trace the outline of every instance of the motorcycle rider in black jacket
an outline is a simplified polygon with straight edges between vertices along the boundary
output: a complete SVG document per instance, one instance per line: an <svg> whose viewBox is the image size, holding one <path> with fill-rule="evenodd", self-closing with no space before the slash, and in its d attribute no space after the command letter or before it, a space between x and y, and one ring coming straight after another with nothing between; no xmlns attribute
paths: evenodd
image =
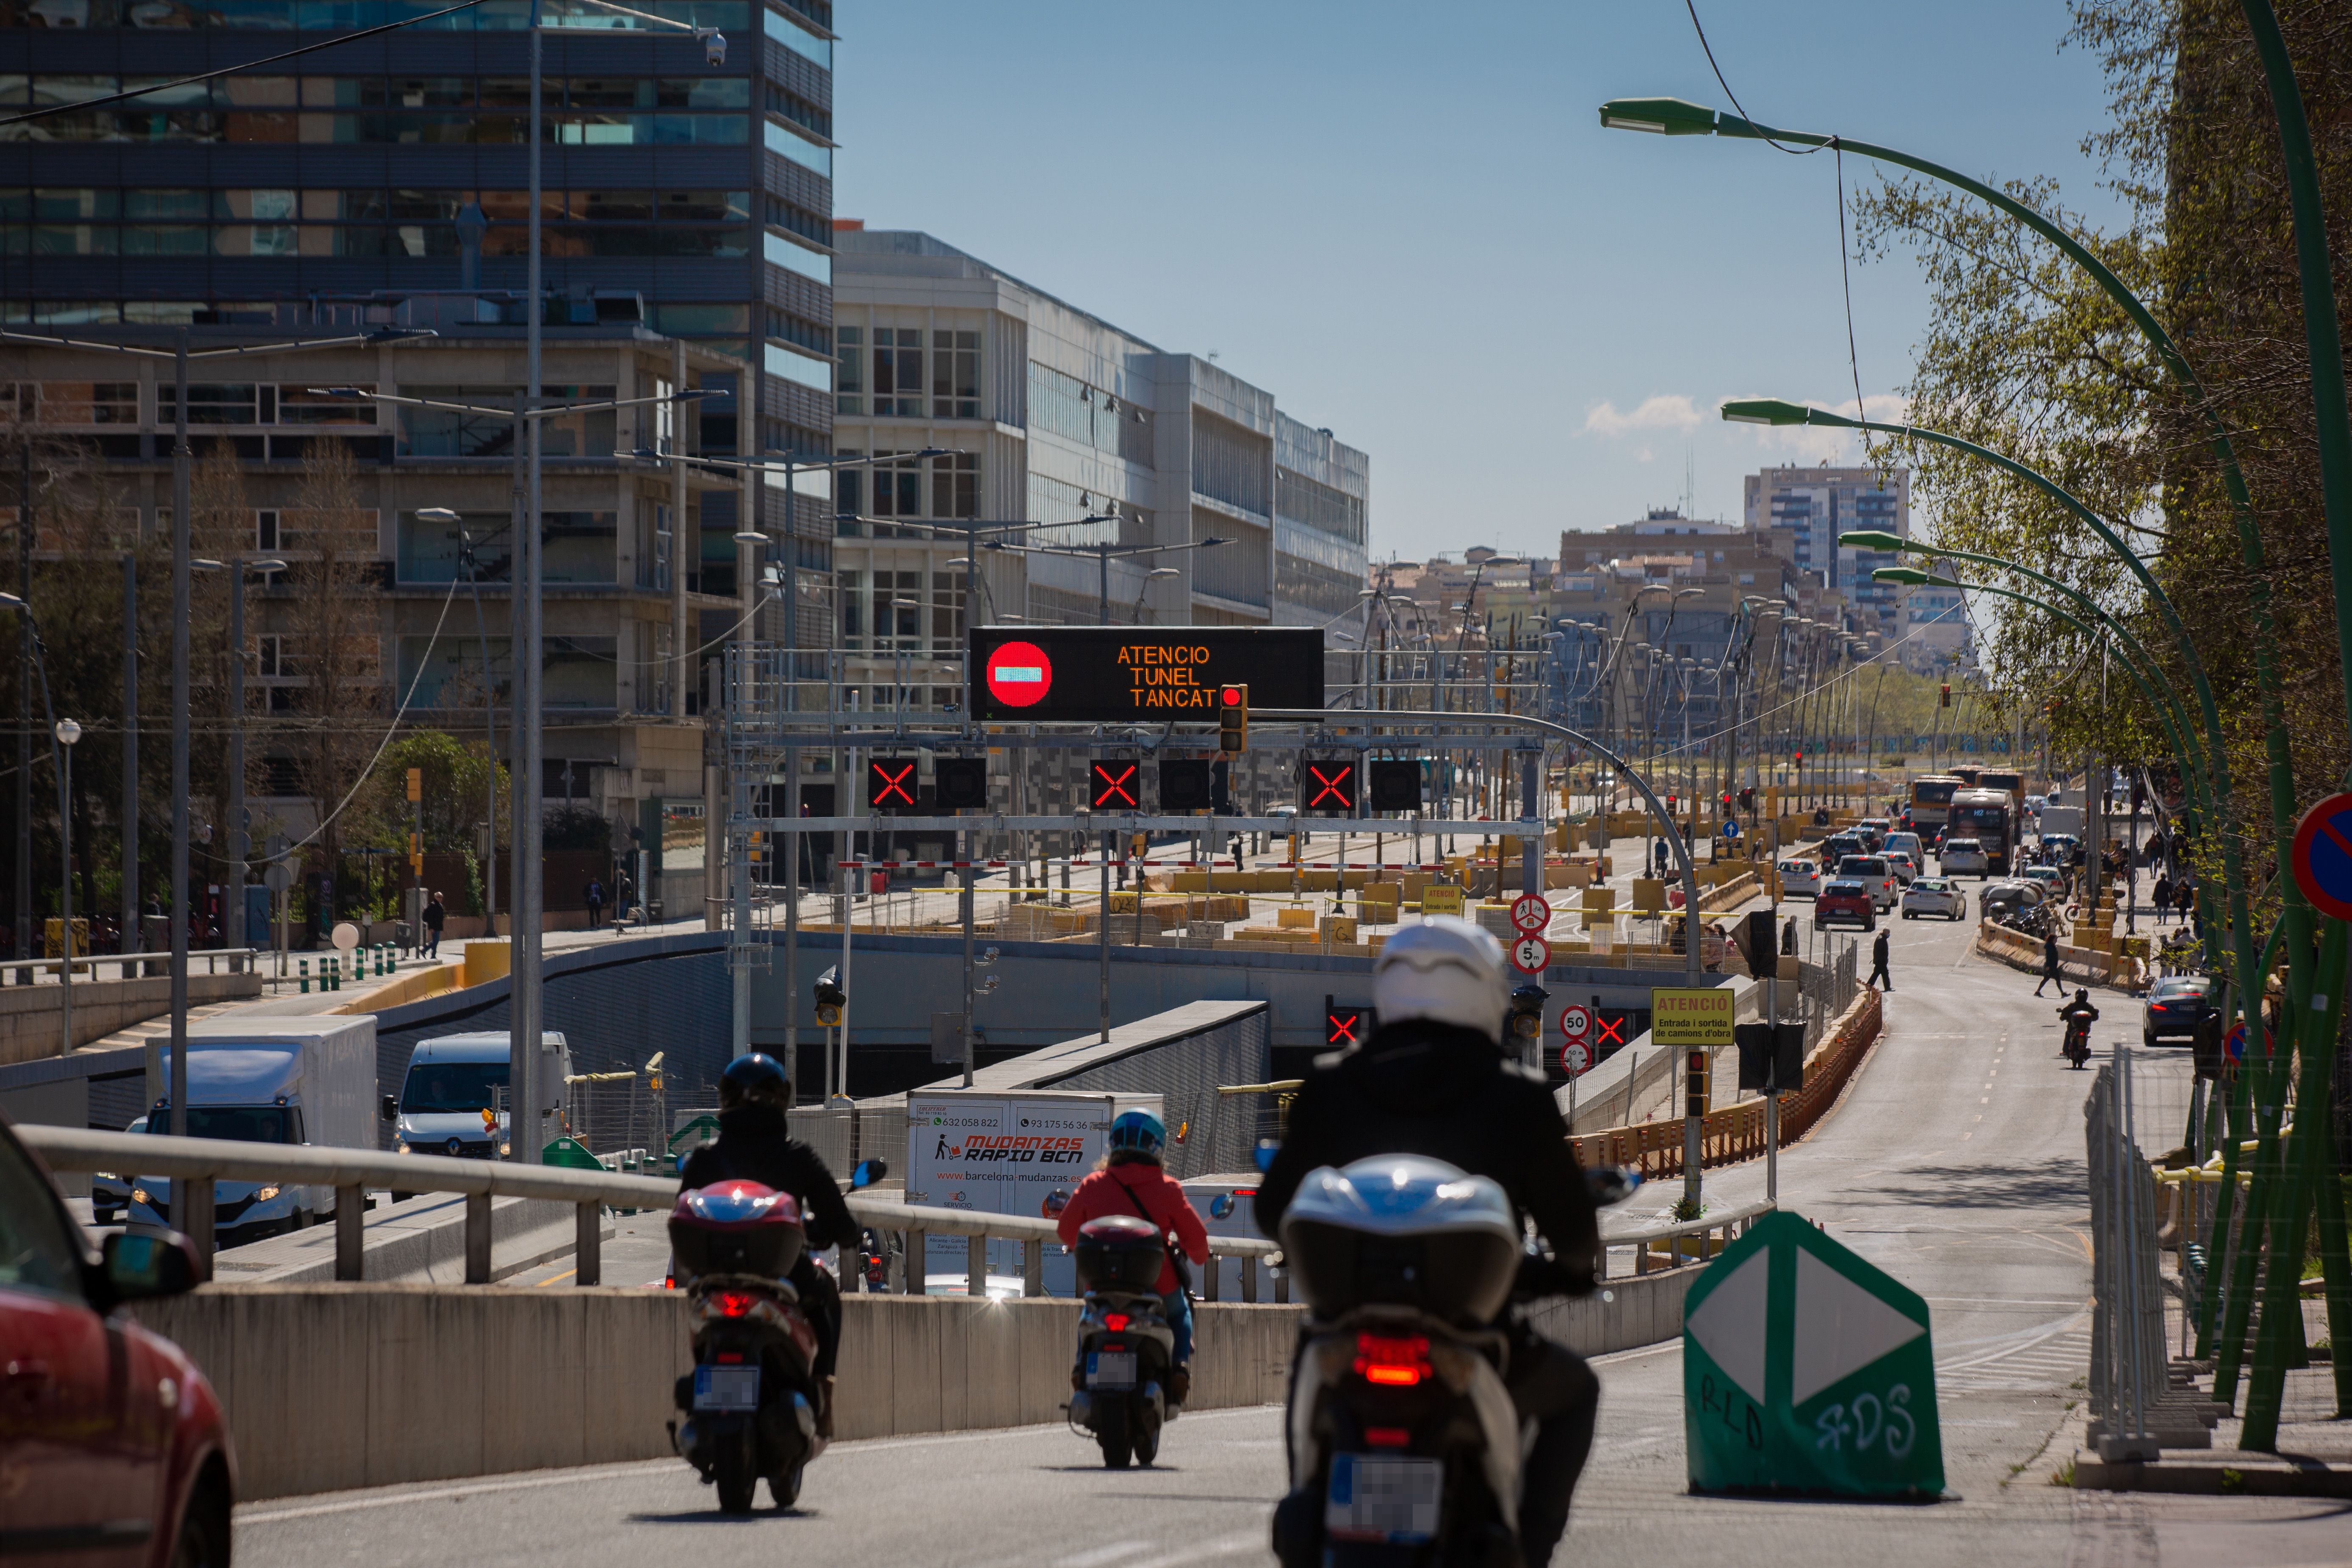
<svg viewBox="0 0 2352 1568"><path fill-rule="evenodd" d="M1315 1169L1382 1154L1413 1152L1496 1181L1523 1219L1531 1219L1555 1254L1550 1267L1523 1269L1522 1279L1547 1294L1581 1294L1592 1289L1601 1256L1596 1212L1556 1103L1541 1075L1506 1058L1500 1043L1507 997L1502 950L1494 938L1465 921L1442 916L1402 930L1387 942L1373 971L1378 1027L1362 1045L1321 1057L1290 1106L1284 1142L1257 1191L1255 1215L1267 1237L1277 1238L1281 1218L1303 1179ZM1509 1342L1507 1383L1521 1418L1537 1422L1537 1440L1525 1458L1518 1533L1526 1564L1543 1568L1566 1525L1572 1490L1591 1448L1599 1383L1581 1359L1507 1310L1500 1327Z"/></svg>
<svg viewBox="0 0 2352 1568"><path fill-rule="evenodd" d="M2070 1047L2079 1032L2087 1055L2089 1027L2099 1016L2099 1011L2091 1002L2086 988L2079 988L2074 998L2058 1008L2058 1015L2067 1026L2063 1043Z"/></svg>
<svg viewBox="0 0 2352 1568"><path fill-rule="evenodd" d="M719 1080L719 1139L690 1152L681 1168L681 1191L690 1191L731 1179L751 1181L792 1194L801 1210L807 1245L788 1276L819 1342L813 1371L822 1393L816 1423L819 1436L830 1438L834 1430L835 1375L843 1319L838 1286L814 1260L818 1250L857 1240L860 1232L831 1173L813 1147L789 1136L787 1112L792 1103L792 1085L782 1065L763 1053L752 1053L731 1061Z"/></svg>

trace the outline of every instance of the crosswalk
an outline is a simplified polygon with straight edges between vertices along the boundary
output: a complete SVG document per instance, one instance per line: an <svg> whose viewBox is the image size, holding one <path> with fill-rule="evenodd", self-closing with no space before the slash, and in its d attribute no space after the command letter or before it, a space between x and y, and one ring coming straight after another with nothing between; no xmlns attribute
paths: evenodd
<svg viewBox="0 0 2352 1568"><path fill-rule="evenodd" d="M1938 1362L1937 1371L1938 1393L2014 1393L2044 1394L2064 1390L2087 1375L2090 1352L2090 1321L2087 1311L2053 1324L2044 1324L2007 1338L2014 1342L1979 1348Z"/></svg>

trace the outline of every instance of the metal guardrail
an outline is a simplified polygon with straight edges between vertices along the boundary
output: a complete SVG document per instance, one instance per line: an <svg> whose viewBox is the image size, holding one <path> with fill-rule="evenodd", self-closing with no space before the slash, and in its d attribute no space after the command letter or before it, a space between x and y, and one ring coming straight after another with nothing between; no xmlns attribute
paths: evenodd
<svg viewBox="0 0 2352 1568"><path fill-rule="evenodd" d="M1669 1242L1664 1265L1667 1268L1680 1267L1685 1261L1706 1262L1765 1215L1777 1211L1776 1202L1760 1200L1720 1213L1706 1214L1690 1221L1669 1221L1602 1233L1600 1276L1606 1279L1608 1249L1629 1245L1637 1247L1634 1271L1637 1276L1654 1271L1654 1242ZM1685 1249L1680 1243L1696 1237L1696 1248ZM1707 1237L1720 1231L1720 1240L1710 1245Z"/></svg>
<svg viewBox="0 0 2352 1568"><path fill-rule="evenodd" d="M55 1170L173 1177L186 1192L175 1192L175 1215L208 1265L215 1248L213 1184L218 1180L287 1181L336 1188L336 1279L362 1279L364 1195L369 1188L466 1195L466 1282L490 1282L491 1200L500 1196L572 1203L577 1212L575 1284L599 1284L602 1207L667 1209L678 1192L671 1179L448 1156L111 1132L68 1127L19 1123L14 1131ZM985 1294L985 1238L997 1236L1024 1241L1027 1294L1039 1294L1044 1246L1060 1243L1055 1222L1041 1217L985 1215L852 1194L847 1200L853 1216L863 1226L906 1235L908 1258L920 1259L922 1236L934 1233L969 1236L972 1272L967 1289ZM1212 1237L1212 1255L1265 1258L1279 1254L1275 1244L1253 1237ZM844 1283L856 1289L856 1270Z"/></svg>
<svg viewBox="0 0 2352 1568"><path fill-rule="evenodd" d="M0 985L22 986L40 984L43 974L54 983L69 963L77 979L86 975L91 983L101 980L100 965L117 966L119 979L162 978L169 974L172 957L168 951L102 954L78 953L70 959L59 958L9 960L0 963ZM204 973L219 973L225 962L227 973L256 972L264 949L246 948L191 951L187 955L190 973L197 973L198 960L204 961Z"/></svg>

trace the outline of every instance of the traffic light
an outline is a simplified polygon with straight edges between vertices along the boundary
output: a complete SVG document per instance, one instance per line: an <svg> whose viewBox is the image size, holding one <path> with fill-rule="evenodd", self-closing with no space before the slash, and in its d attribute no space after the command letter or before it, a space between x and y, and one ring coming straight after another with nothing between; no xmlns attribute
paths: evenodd
<svg viewBox="0 0 2352 1568"><path fill-rule="evenodd" d="M1542 1037L1542 1010L1549 993L1539 985L1530 983L1517 987L1511 992L1506 1027L1505 1050L1525 1051L1539 1044Z"/></svg>
<svg viewBox="0 0 2352 1568"><path fill-rule="evenodd" d="M1399 811L1417 813L1422 809L1422 766L1415 759L1374 759L1368 763L1370 806L1373 812Z"/></svg>
<svg viewBox="0 0 2352 1568"><path fill-rule="evenodd" d="M1213 811L1227 812L1232 808L1230 780L1231 776L1231 763L1222 753L1210 763L1211 788L1211 806Z"/></svg>
<svg viewBox="0 0 2352 1568"><path fill-rule="evenodd" d="M1221 687L1218 697L1219 750L1224 753L1239 753L1245 750L1247 740L1248 716L1248 687L1244 684L1229 684Z"/></svg>
<svg viewBox="0 0 2352 1568"><path fill-rule="evenodd" d="M984 757L940 757L935 763L935 804L940 810L983 809L988 804L986 761Z"/></svg>
<svg viewBox="0 0 2352 1568"><path fill-rule="evenodd" d="M1792 760L1793 764L1801 767L1803 762L1804 755L1801 750L1798 750L1793 753Z"/></svg>
<svg viewBox="0 0 2352 1568"><path fill-rule="evenodd" d="M1947 708L1951 706L1951 687L1948 682L1940 684L1940 706Z"/></svg>
<svg viewBox="0 0 2352 1568"><path fill-rule="evenodd" d="M1331 996L1327 995L1325 1014L1326 1048L1341 1049L1363 1044L1370 1033L1373 1015L1371 1009L1338 1004Z"/></svg>
<svg viewBox="0 0 2352 1568"><path fill-rule="evenodd" d="M1133 759L1094 759L1090 764L1089 800L1094 810L1139 810L1139 763Z"/></svg>
<svg viewBox="0 0 2352 1568"><path fill-rule="evenodd" d="M755 874L767 868L769 861L769 849L766 833L754 829L748 836L748 863Z"/></svg>
<svg viewBox="0 0 2352 1568"><path fill-rule="evenodd" d="M819 1026L831 1027L839 1024L847 998L845 991L838 982L838 965L828 968L818 976L814 984L814 1015Z"/></svg>
<svg viewBox="0 0 2352 1568"><path fill-rule="evenodd" d="M1173 759L1161 761L1158 766L1159 805L1161 811L1181 812L1208 809L1213 805L1213 785L1211 762L1206 759Z"/></svg>
<svg viewBox="0 0 2352 1568"><path fill-rule="evenodd" d="M1357 763L1353 758L1301 760L1297 768L1297 778L1303 810L1339 816L1354 816L1357 804Z"/></svg>
<svg viewBox="0 0 2352 1568"><path fill-rule="evenodd" d="M1665 804L1667 814L1671 816L1678 811L1678 795L1674 793L1670 793L1665 798Z"/></svg>
<svg viewBox="0 0 2352 1568"><path fill-rule="evenodd" d="M918 810L918 759L912 757L870 756L866 765L866 805L874 813L904 813Z"/></svg>
<svg viewBox="0 0 2352 1568"><path fill-rule="evenodd" d="M1733 804L1733 797L1730 792L1725 791L1719 795L1719 803L1722 815L1727 816L1731 814Z"/></svg>

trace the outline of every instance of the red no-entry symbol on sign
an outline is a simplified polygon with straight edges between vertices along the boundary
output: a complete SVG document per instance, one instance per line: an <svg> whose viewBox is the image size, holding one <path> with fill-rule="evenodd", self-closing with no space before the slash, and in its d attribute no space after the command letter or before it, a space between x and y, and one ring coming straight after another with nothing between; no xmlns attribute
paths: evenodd
<svg viewBox="0 0 2352 1568"><path fill-rule="evenodd" d="M1051 689L1053 672L1051 662L1042 647L1028 641L1012 641L1000 646L991 656L984 670L988 692L998 701L1011 707L1030 707L1043 700Z"/></svg>

